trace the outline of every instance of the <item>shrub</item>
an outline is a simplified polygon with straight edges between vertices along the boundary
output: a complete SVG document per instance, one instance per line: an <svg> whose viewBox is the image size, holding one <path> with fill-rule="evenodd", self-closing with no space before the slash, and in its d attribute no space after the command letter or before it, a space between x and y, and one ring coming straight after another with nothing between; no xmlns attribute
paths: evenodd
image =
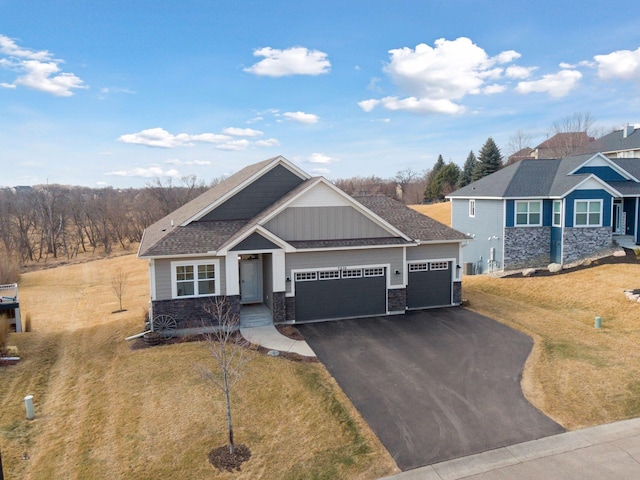
<svg viewBox="0 0 640 480"><path fill-rule="evenodd" d="M636 247L635 249L634 247L634 252L636 256L640 256L640 247Z"/></svg>

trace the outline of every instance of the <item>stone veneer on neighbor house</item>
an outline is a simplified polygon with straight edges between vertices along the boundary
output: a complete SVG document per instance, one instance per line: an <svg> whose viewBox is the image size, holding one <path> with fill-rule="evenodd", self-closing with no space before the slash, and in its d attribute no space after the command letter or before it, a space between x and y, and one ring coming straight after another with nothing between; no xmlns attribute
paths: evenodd
<svg viewBox="0 0 640 480"><path fill-rule="evenodd" d="M551 227L515 227L505 229L504 240L504 270L509 270L528 267L539 267L548 265L550 262L550 247Z"/></svg>
<svg viewBox="0 0 640 480"><path fill-rule="evenodd" d="M563 232L563 252L564 262L571 262L592 254L600 250L611 248L613 239L612 232L610 227L582 227L578 228L565 228Z"/></svg>

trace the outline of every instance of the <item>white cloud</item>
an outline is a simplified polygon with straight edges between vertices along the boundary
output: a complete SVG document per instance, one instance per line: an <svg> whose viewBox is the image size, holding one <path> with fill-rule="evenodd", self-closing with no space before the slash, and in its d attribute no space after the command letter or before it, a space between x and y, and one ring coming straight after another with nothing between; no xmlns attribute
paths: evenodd
<svg viewBox="0 0 640 480"><path fill-rule="evenodd" d="M598 55L593 57L597 65L598 71L598 75L601 79L608 80L612 79L633 80L640 80L640 47L634 51L628 50L620 50L604 55Z"/></svg>
<svg viewBox="0 0 640 480"><path fill-rule="evenodd" d="M505 76L509 78L514 79L523 80L530 77L531 73L537 69L537 67L525 67L514 65L508 67L505 71Z"/></svg>
<svg viewBox="0 0 640 480"><path fill-rule="evenodd" d="M223 133L234 136L245 136L250 137L263 135L262 131L246 128L245 129L233 127L223 129Z"/></svg>
<svg viewBox="0 0 640 480"><path fill-rule="evenodd" d="M14 40L4 35L0 35L0 54L7 56L9 58L0 58L0 67L17 72L18 76L13 83L2 82L1 86L5 88L16 88L16 86L22 86L52 94L56 96L73 96L73 89L84 89L88 88L80 78L74 74L61 72L60 64L64 62L53 58L47 50L39 51L18 47Z"/></svg>
<svg viewBox="0 0 640 480"><path fill-rule="evenodd" d="M264 118L261 116L259 115L246 121L247 124L251 124L259 122L263 120Z"/></svg>
<svg viewBox="0 0 640 480"><path fill-rule="evenodd" d="M504 85L494 84L486 86L482 89L482 93L488 95L501 93L505 91L507 87Z"/></svg>
<svg viewBox="0 0 640 480"><path fill-rule="evenodd" d="M562 70L555 74L544 75L542 79L533 81L519 82L516 88L516 91L523 94L527 94L532 92L547 93L552 97L557 98L564 97L572 90L577 87L579 81L582 77L581 73L575 70Z"/></svg>
<svg viewBox="0 0 640 480"><path fill-rule="evenodd" d="M469 38L461 37L451 41L442 38L435 41L434 47L424 44L417 45L414 49L407 47L389 50L390 60L384 70L407 97L390 96L380 100L372 99L359 102L359 106L365 111L370 111L378 105L391 110L404 110L420 113L435 113L456 114L464 111L464 107L455 102L470 94L486 94L497 93L498 88L497 84L485 86L485 80L497 80L503 78L505 68L495 66L506 64L520 58L520 54L512 50L504 51L491 58L484 50L476 45Z"/></svg>
<svg viewBox="0 0 640 480"><path fill-rule="evenodd" d="M232 151L238 151L245 150L249 145L249 141L245 139L239 140L232 140L216 146L217 149Z"/></svg>
<svg viewBox="0 0 640 480"><path fill-rule="evenodd" d="M319 119L317 115L313 114L306 113L304 112L299 111L295 112L286 112L283 114L286 118L290 120L295 121L302 123L312 124L317 123Z"/></svg>
<svg viewBox="0 0 640 480"><path fill-rule="evenodd" d="M312 153L307 160L308 163L317 164L328 165L339 161L338 159L331 157L321 153Z"/></svg>
<svg viewBox="0 0 640 480"><path fill-rule="evenodd" d="M321 175L321 176L329 174L331 172L330 169L324 168L315 168L310 170L310 173L314 174Z"/></svg>
<svg viewBox="0 0 640 480"><path fill-rule="evenodd" d="M117 140L121 142L135 144L164 148L173 148L181 146L193 146L193 142L220 143L230 140L230 136L210 133L206 133L194 135L183 133L174 135L160 127L143 130L137 133L121 135Z"/></svg>
<svg viewBox="0 0 640 480"><path fill-rule="evenodd" d="M186 165L187 166L206 166L211 165L211 161L201 160L185 161L178 159L169 159L164 162L165 163L170 164L178 166Z"/></svg>
<svg viewBox="0 0 640 480"><path fill-rule="evenodd" d="M278 140L274 138L270 138L270 139L256 141L255 144L256 146L265 147L270 147L279 146L280 144Z"/></svg>
<svg viewBox="0 0 640 480"><path fill-rule="evenodd" d="M278 77L292 75L316 75L328 73L331 66L326 53L316 50L309 50L303 47L295 47L283 50L275 49L269 47L265 47L254 51L253 55L257 57L264 57L264 59L250 67L244 69L244 71L257 75L263 76Z"/></svg>
<svg viewBox="0 0 640 480"><path fill-rule="evenodd" d="M140 167L133 168L129 170L118 170L106 173L106 175L124 177L140 177L145 178L168 177L172 177L176 178L180 177L179 172L175 169L164 170L160 167L156 166L151 166L146 168Z"/></svg>

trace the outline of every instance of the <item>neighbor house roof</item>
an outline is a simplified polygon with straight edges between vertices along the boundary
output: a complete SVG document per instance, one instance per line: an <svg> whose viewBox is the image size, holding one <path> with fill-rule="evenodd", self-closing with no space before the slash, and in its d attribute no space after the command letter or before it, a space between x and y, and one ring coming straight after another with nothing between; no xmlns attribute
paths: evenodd
<svg viewBox="0 0 640 480"><path fill-rule="evenodd" d="M557 198L562 197L593 175L589 173L576 174L572 173L595 155L591 154L582 154L567 157L561 160L557 159L526 159L505 167L498 171L466 186L448 195L447 198L535 198L550 197ZM635 191L640 188L640 183L630 182L605 182L598 179L604 186L609 185L620 193ZM619 161L628 159L607 159L631 174L635 172L640 173L640 166L627 161ZM613 185L624 185L624 192Z"/></svg>
<svg viewBox="0 0 640 480"><path fill-rule="evenodd" d="M532 153L532 157L539 159L551 159L564 157L576 152L585 145L593 141L593 137L588 136L586 132L562 132L556 134L542 143L535 147Z"/></svg>
<svg viewBox="0 0 640 480"><path fill-rule="evenodd" d="M601 152L606 154L614 152L640 149L640 129L632 125L628 125L622 129L614 131L602 137L587 144L578 151L581 153L592 153Z"/></svg>

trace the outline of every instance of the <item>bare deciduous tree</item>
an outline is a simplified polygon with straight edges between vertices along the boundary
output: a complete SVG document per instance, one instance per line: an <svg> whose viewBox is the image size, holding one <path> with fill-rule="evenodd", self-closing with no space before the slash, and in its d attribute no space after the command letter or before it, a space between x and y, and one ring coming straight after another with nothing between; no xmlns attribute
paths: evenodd
<svg viewBox="0 0 640 480"><path fill-rule="evenodd" d="M207 365L197 364L196 369L211 385L222 391L225 398L230 453L234 454L235 446L233 432L233 426L231 408L231 391L241 379L244 373L247 363L254 358L255 351L248 348L250 344L239 334L239 314L232 309L228 301L220 297L215 297L204 309L217 325L213 331L205 335L206 339L204 343L216 365L216 369L212 370Z"/></svg>
<svg viewBox="0 0 640 480"><path fill-rule="evenodd" d="M509 137L505 153L508 157L522 150L523 149L531 146L532 136L519 129L513 134Z"/></svg>
<svg viewBox="0 0 640 480"><path fill-rule="evenodd" d="M119 308L118 312L123 312L123 303L122 301L128 282L129 273L120 266L113 274L111 278L111 286L113 291L117 297L119 301Z"/></svg>

